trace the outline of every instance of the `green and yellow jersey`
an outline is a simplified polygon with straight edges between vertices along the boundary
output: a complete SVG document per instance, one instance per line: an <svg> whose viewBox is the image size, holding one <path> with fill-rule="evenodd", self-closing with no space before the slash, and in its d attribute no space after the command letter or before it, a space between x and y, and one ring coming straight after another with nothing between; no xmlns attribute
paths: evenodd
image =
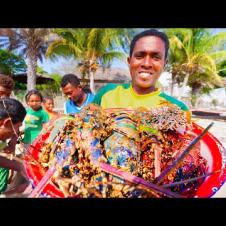
<svg viewBox="0 0 226 226"><path fill-rule="evenodd" d="M188 119L190 120L191 115L188 107L182 102L178 100L173 97L168 95L163 92L161 92L159 88L155 91L151 93L143 95L140 95L136 93L133 89L131 84L119 84L121 85L113 84L108 84L99 90L94 99L93 103L100 105L103 109L110 108L123 108L134 109L140 107L144 107L151 108L156 107L160 105L164 102L168 102L172 104L174 104L178 106L183 110L187 112Z"/></svg>

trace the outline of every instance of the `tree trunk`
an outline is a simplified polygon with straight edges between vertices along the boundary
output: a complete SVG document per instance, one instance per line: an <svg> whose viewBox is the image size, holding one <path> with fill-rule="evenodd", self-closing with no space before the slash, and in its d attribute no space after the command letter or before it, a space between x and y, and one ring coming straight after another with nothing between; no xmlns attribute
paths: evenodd
<svg viewBox="0 0 226 226"><path fill-rule="evenodd" d="M94 95L95 93L94 80L94 72L90 71L90 90L91 90Z"/></svg>
<svg viewBox="0 0 226 226"><path fill-rule="evenodd" d="M173 80L173 78L171 79L170 88L170 95L173 96L174 88L174 84L175 84Z"/></svg>
<svg viewBox="0 0 226 226"><path fill-rule="evenodd" d="M200 89L199 88L193 87L192 86L191 95L191 103L194 108L196 107L197 103L197 101L200 95L199 96L200 91L199 93Z"/></svg>
<svg viewBox="0 0 226 226"><path fill-rule="evenodd" d="M37 58L33 56L29 56L28 54L27 73L27 91L34 89L35 89L36 83L36 72L37 62Z"/></svg>
<svg viewBox="0 0 226 226"><path fill-rule="evenodd" d="M187 73L184 79L183 84L181 88L181 92L179 92L178 100L181 100L181 98L184 94L185 89L187 85L189 77L189 73Z"/></svg>

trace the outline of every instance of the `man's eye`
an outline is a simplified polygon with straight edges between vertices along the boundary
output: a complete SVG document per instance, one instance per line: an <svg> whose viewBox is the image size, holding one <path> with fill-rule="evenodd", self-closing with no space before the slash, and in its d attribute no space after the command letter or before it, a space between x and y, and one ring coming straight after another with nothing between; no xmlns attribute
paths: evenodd
<svg viewBox="0 0 226 226"><path fill-rule="evenodd" d="M142 54L138 54L134 56L138 59L139 59L143 57L143 55Z"/></svg>
<svg viewBox="0 0 226 226"><path fill-rule="evenodd" d="M152 56L154 57L152 58L157 59L161 59L161 56L158 54L156 54Z"/></svg>

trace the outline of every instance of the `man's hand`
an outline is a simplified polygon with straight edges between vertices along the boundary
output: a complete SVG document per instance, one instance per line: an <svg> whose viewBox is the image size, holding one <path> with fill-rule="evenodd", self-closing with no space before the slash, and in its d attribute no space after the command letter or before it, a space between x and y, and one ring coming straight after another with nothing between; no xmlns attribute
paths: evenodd
<svg viewBox="0 0 226 226"><path fill-rule="evenodd" d="M8 154L14 154L15 153L15 149L17 142L17 138L15 134L10 140L8 145L3 151Z"/></svg>

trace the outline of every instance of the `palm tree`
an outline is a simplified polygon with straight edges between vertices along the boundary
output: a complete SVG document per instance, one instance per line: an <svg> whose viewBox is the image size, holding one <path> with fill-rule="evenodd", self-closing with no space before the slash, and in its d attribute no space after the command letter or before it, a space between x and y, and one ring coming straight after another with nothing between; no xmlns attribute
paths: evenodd
<svg viewBox="0 0 226 226"><path fill-rule="evenodd" d="M6 29L0 29L0 36L2 36L0 43L0 47L2 47L6 48L10 50L18 51L19 54L27 59L27 90L30 90L35 88L36 82L36 76L37 64L38 58L41 62L42 61L48 46L48 44L50 41L48 38L51 31L51 29L39 29L27 28L23 28L13 29L10 28Z"/></svg>
<svg viewBox="0 0 226 226"><path fill-rule="evenodd" d="M87 29L56 29L55 31L59 36L60 38L49 45L46 55L53 59L60 55L65 57L74 56L75 58L80 60L78 66L83 77L89 76L90 80L90 87L91 91L95 93L94 86L94 77L95 73L100 66L109 68L114 58L122 59L126 55L121 51L120 47L126 49L126 44L124 43L129 43L129 34L127 29L110 29L90 28Z"/></svg>
<svg viewBox="0 0 226 226"><path fill-rule="evenodd" d="M169 63L171 67L172 79L172 86L171 90L172 92L173 84L177 83L182 86L182 92L178 98L180 99L184 89L188 84L191 88L192 96L197 96L197 94L213 89L213 88L222 86L222 80L219 73L218 65L226 60L226 51L220 51L226 39L226 32L222 32L212 35L209 30L205 29L181 29L165 29L170 41Z"/></svg>
<svg viewBox="0 0 226 226"><path fill-rule="evenodd" d="M0 49L0 73L2 72L3 74L12 75L18 73L27 71L26 70L26 64L23 58L16 55L11 52L6 50Z"/></svg>

